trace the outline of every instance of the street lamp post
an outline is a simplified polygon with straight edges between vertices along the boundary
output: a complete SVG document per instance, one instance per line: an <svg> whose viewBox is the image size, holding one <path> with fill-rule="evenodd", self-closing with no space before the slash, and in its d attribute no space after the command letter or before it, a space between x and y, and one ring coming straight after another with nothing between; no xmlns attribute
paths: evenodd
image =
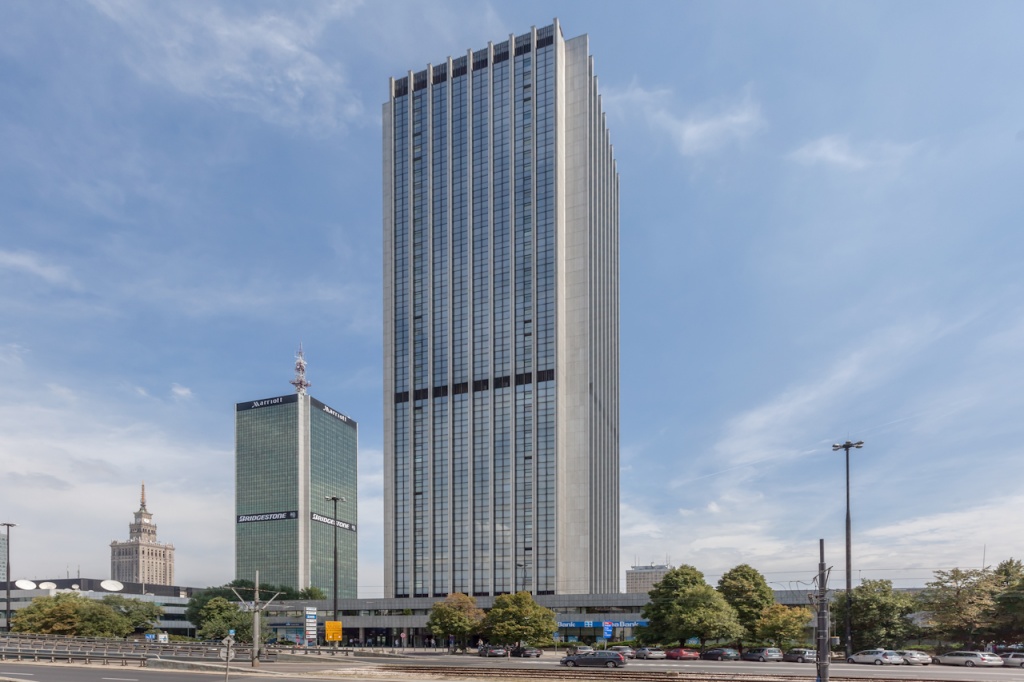
<svg viewBox="0 0 1024 682"><path fill-rule="evenodd" d="M338 621L338 595L337 591L338 575L338 546L337 542L338 522L337 505L339 501L345 502L346 498L337 496L326 496L325 500L333 502L333 581L332 587L333 597L333 612L334 620Z"/></svg>
<svg viewBox="0 0 1024 682"><path fill-rule="evenodd" d="M0 525L6 528L6 573L5 577L6 589L5 614L5 625L7 633L11 631L11 604L10 587L12 575L10 557L10 530L18 524L3 521Z"/></svg>
<svg viewBox="0 0 1024 682"><path fill-rule="evenodd" d="M852 597L851 534L850 491L850 462L849 457L850 449L859 449L863 447L863 441L852 442L847 440L844 444L833 444L833 451L845 450L846 492L846 603L844 623L845 633L845 658L849 659L853 653L851 637Z"/></svg>

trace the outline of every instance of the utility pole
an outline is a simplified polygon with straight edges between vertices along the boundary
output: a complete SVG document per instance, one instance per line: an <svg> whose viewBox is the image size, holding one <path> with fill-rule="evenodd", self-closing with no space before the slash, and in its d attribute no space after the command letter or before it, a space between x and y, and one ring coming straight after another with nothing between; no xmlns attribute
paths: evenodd
<svg viewBox="0 0 1024 682"><path fill-rule="evenodd" d="M261 619L260 615L281 592L276 593L265 603L261 605L259 595L259 571L255 571L254 596L253 602L251 608L253 615L253 631L252 640L251 667L256 668L260 667L259 654L262 647ZM243 611L250 608L235 588L231 586L231 589L238 598L243 607Z"/></svg>
<svg viewBox="0 0 1024 682"><path fill-rule="evenodd" d="M827 572L824 551L824 539L819 539L820 558L818 572L818 589L816 597L817 615L816 635L817 657L817 682L829 682L829 669L831 656L830 643L830 623L829 604L827 590Z"/></svg>
<svg viewBox="0 0 1024 682"><path fill-rule="evenodd" d="M339 610L338 607L338 515L337 510L339 501L346 502L346 498L334 495L332 496L325 496L325 500L333 503L333 581L332 585L333 599L333 620L338 621Z"/></svg>
<svg viewBox="0 0 1024 682"><path fill-rule="evenodd" d="M251 654L251 667L256 668L260 667L259 654L262 643L259 602L259 573L258 569L255 573L253 612L253 638Z"/></svg>
<svg viewBox="0 0 1024 682"><path fill-rule="evenodd" d="M6 549L6 573L5 577L6 589L5 616L5 626L7 633L11 632L11 603L10 588L12 575L10 557L11 535L10 537L11 528L18 524L3 521L0 525L6 528L6 541L5 545Z"/></svg>
<svg viewBox="0 0 1024 682"><path fill-rule="evenodd" d="M863 447L863 441L853 442L847 440L844 444L833 444L833 451L845 450L846 488L846 581L846 600L844 634L844 645L845 657L847 661L852 655L852 572L851 549L851 524L850 501L850 468L849 459L850 449L859 449Z"/></svg>

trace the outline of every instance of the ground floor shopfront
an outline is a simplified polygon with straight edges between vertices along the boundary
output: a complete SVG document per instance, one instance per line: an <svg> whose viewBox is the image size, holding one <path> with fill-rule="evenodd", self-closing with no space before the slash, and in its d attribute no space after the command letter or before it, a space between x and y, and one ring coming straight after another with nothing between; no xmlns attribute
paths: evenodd
<svg viewBox="0 0 1024 682"><path fill-rule="evenodd" d="M338 618L343 624L342 643L346 645L391 648L448 648L456 643L434 638L426 626L433 605L442 600L434 598L406 598L402 599L347 599L338 601ZM648 598L646 594L617 593L602 595L545 595L534 597L537 603L555 612L559 630L551 634L554 640L590 643L631 639L635 628L646 623L639 614ZM268 609L266 621L275 639L303 644L323 642L324 622L333 619L333 602L329 600L276 603ZM479 597L476 604L485 611L491 607L494 597ZM315 613L316 639L311 638L313 622L310 615Z"/></svg>

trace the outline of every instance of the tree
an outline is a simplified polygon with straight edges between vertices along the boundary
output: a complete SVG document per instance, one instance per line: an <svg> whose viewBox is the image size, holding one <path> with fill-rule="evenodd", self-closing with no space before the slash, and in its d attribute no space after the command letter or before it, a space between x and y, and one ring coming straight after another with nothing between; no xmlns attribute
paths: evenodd
<svg viewBox="0 0 1024 682"><path fill-rule="evenodd" d="M102 602L118 613L126 617L135 631L145 631L155 628L157 623L164 616L164 610L158 605L152 602L146 602L138 599L128 598L121 595L107 595L103 597Z"/></svg>
<svg viewBox="0 0 1024 682"><path fill-rule="evenodd" d="M124 616L109 606L74 593L69 592L48 596L35 598L29 606L18 611L12 618L12 631L19 632L73 636L123 637L133 630L131 622Z"/></svg>
<svg viewBox="0 0 1024 682"><path fill-rule="evenodd" d="M215 598L221 598L230 602L239 602L239 595L244 600L248 601L252 600L255 592L255 583L249 580L237 579L219 587L209 587L193 594L188 603L185 613L186 619L195 626L197 632L203 628L202 610L208 602ZM326 599L321 590L315 587L304 588L303 592L287 586L267 584L261 584L260 589L261 600L266 601L276 593L279 600L318 599ZM319 596L302 596L304 594Z"/></svg>
<svg viewBox="0 0 1024 682"><path fill-rule="evenodd" d="M757 637L758 622L764 611L775 603L774 593L761 573L747 564L742 564L731 569L721 576L717 588L724 598L736 611L738 620L744 628L746 637ZM742 650L742 641L738 640L737 644Z"/></svg>
<svg viewBox="0 0 1024 682"><path fill-rule="evenodd" d="M1024 638L1024 577L997 594L994 599L994 609L992 619L992 633L997 640L1004 643L1017 642Z"/></svg>
<svg viewBox="0 0 1024 682"><path fill-rule="evenodd" d="M79 622L76 635L83 637L105 637L122 638L134 631L134 627L128 617L120 613L110 606L85 597L79 607Z"/></svg>
<svg viewBox="0 0 1024 682"><path fill-rule="evenodd" d="M812 618L812 614L808 608L800 607L791 607L774 603L766 607L756 622L753 632L758 639L770 642L775 646L781 648L788 648L792 642L803 639Z"/></svg>
<svg viewBox="0 0 1024 682"><path fill-rule="evenodd" d="M969 647L973 647L991 626L996 588L991 572L983 569L957 569L935 571L935 580L926 584L926 589L922 596L922 603L929 612L930 623L939 635L948 637Z"/></svg>
<svg viewBox="0 0 1024 682"><path fill-rule="evenodd" d="M238 597L233 593L229 587L211 587L195 593L190 599L186 607L185 616L186 620L194 625L197 632L202 629L204 623L202 614L204 608L209 602L215 598L220 598L230 602L234 602L238 601Z"/></svg>
<svg viewBox="0 0 1024 682"><path fill-rule="evenodd" d="M230 602L222 597L214 597L203 607L200 617L203 624L198 633L202 639L217 640L228 636L230 630L235 630L235 641L249 643L253 641L252 634L253 618L251 613L241 611L237 602ZM261 620L262 639L266 639L269 633L264 622Z"/></svg>
<svg viewBox="0 0 1024 682"><path fill-rule="evenodd" d="M684 588L679 598L679 611L671 624L674 637L681 643L692 636L700 639L700 646L703 651L706 642L710 640L734 639L742 636L744 629L737 617L736 611L719 592L708 584Z"/></svg>
<svg viewBox="0 0 1024 682"><path fill-rule="evenodd" d="M483 622L483 628L492 642L500 644L511 644L516 643L533 644L551 637L552 633L557 632L557 620L554 612L537 604L529 592L521 591L514 594L504 594L495 598L492 608L487 613Z"/></svg>
<svg viewBox="0 0 1024 682"><path fill-rule="evenodd" d="M325 600L327 597L323 590L315 586L311 586L298 591L298 599L303 600Z"/></svg>
<svg viewBox="0 0 1024 682"><path fill-rule="evenodd" d="M1011 558L999 563L992 572L993 585L998 592L1009 588L1024 580L1024 562Z"/></svg>
<svg viewBox="0 0 1024 682"><path fill-rule="evenodd" d="M1024 636L1024 562L1010 558L999 563L992 573L995 589L991 628L992 633L996 640L1005 643L1020 641Z"/></svg>
<svg viewBox="0 0 1024 682"><path fill-rule="evenodd" d="M916 633L917 629L909 617L915 610L914 599L908 594L894 591L890 580L863 580L861 584L853 588L851 620L852 647L854 651L874 647L899 648ZM835 604L832 611L835 623L845 622L846 600L841 598Z"/></svg>
<svg viewBox="0 0 1024 682"><path fill-rule="evenodd" d="M642 616L649 621L648 625L639 629L637 635L640 640L646 643L668 643L677 638L674 625L679 616L679 601L684 591L690 588L707 584L702 573L692 566L684 564L667 572L648 592L650 600L642 609Z"/></svg>
<svg viewBox="0 0 1024 682"><path fill-rule="evenodd" d="M452 634L463 649L466 645L466 638L480 630L485 615L483 610L477 607L475 598L462 593L452 593L445 600L434 604L427 622L427 627L434 637L445 640Z"/></svg>

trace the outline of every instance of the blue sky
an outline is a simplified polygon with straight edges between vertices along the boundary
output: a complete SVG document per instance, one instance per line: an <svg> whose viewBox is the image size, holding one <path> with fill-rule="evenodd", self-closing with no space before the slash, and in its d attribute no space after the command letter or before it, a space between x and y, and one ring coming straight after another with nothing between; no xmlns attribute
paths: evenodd
<svg viewBox="0 0 1024 682"><path fill-rule="evenodd" d="M108 576L110 541L125 539L142 479L162 540L176 544L178 584L219 584L233 578L233 407L236 402L288 393L294 351L304 343L313 394L360 423L360 593L372 597L382 592L381 179L380 107L390 78L559 18L567 38L588 32L621 176L621 563L693 563L712 580L739 562L751 563L782 589L811 579L823 537L835 581L843 578L844 469L831 443L864 439L852 465L854 576L921 586L937 568L974 567L1024 555L1024 495L1016 484L1024 441L1024 191L1023 5L1009 2L649 2L600 5L590 2L141 2L92 0L65 3L5 2L0 7L0 520L14 522L13 577Z"/></svg>

